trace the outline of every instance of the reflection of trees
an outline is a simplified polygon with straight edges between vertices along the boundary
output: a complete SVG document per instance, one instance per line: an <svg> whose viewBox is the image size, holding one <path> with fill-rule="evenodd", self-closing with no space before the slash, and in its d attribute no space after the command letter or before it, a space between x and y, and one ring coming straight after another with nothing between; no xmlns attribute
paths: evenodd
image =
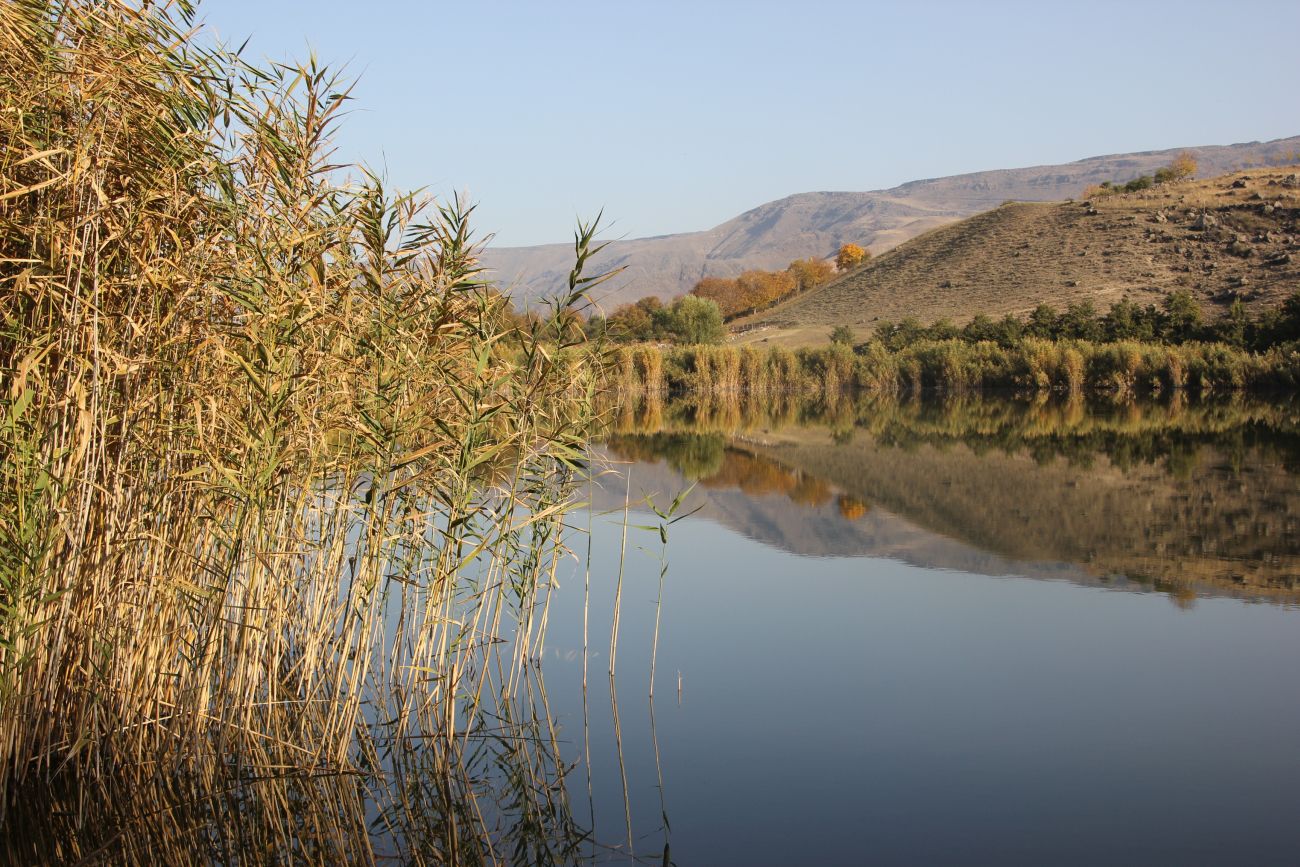
<svg viewBox="0 0 1300 867"><path fill-rule="evenodd" d="M689 480L703 480L715 475L724 467L725 451L725 441L721 434L660 433L647 436L619 436L610 439L607 444L612 453L625 460L647 462L663 460L672 468Z"/></svg>
<svg viewBox="0 0 1300 867"><path fill-rule="evenodd" d="M798 482L788 495L793 502L803 505L817 507L829 503L832 497L831 487L824 481L813 476L801 474Z"/></svg>
<svg viewBox="0 0 1300 867"><path fill-rule="evenodd" d="M866 515L870 510L870 506L854 497L847 495L840 495L837 499L837 507L841 516L848 520L856 520Z"/></svg>
<svg viewBox="0 0 1300 867"><path fill-rule="evenodd" d="M812 507L825 506L835 497L834 489L828 482L814 475L790 469L771 459L733 448L725 448L719 435L657 434L643 437L623 436L611 438L606 445L617 458L651 463L660 459L689 479L698 480L701 487L718 490L738 489L751 496L783 495L796 504ZM841 496L839 504L840 513L851 519L864 515L868 507L854 498Z"/></svg>
<svg viewBox="0 0 1300 867"><path fill-rule="evenodd" d="M728 449L723 464L718 473L700 481L703 486L716 489L726 489L737 488L751 495L788 494L797 484L797 476L775 462L733 449Z"/></svg>
<svg viewBox="0 0 1300 867"><path fill-rule="evenodd" d="M1089 399L1041 394L1024 397L938 396L934 399L904 400L878 396L844 397L831 405L821 398L801 399L795 394L783 392L758 395L731 394L660 402L638 399L620 407L613 420L616 431L635 434L676 433L718 434L726 438L740 431L773 431L811 426L828 428L836 444L851 445L855 433L866 433L878 444L911 451L921 446L941 448L960 443L976 453L1028 454L1042 465L1060 459L1086 469L1100 456L1124 470L1140 465L1161 466L1182 477L1196 462L1196 452L1207 445L1232 453L1261 446L1278 456L1289 473L1300 465L1300 414L1294 398L1266 401L1242 395L1190 401L1182 393L1156 402L1104 396ZM691 478L706 476L696 463Z"/></svg>

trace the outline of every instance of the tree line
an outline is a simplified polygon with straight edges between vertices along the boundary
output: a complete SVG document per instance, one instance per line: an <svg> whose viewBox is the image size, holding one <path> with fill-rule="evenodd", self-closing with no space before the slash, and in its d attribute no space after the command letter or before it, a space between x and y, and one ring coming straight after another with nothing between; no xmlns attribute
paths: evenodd
<svg viewBox="0 0 1300 867"><path fill-rule="evenodd" d="M1277 345L1300 340L1300 293L1293 294L1280 306L1266 309L1252 316L1238 299L1232 303L1226 316L1208 322L1200 304L1190 292L1182 289L1167 296L1160 305L1139 305L1125 298L1102 315L1091 301L1075 302L1062 311L1043 303L1023 318L1009 313L998 321L980 313L962 328L945 319L925 326L912 316L897 323L881 322L873 336L893 352L923 341L960 340L970 343L992 342L1008 348L1025 338L1056 340L1082 340L1099 343L1134 341L1144 343L1177 344L1192 342L1215 342L1259 352ZM837 328L837 342L852 342L851 337Z"/></svg>
<svg viewBox="0 0 1300 867"><path fill-rule="evenodd" d="M1170 164L1159 169L1152 175L1142 175L1123 183L1108 181L1087 188L1084 192L1084 198L1091 198L1126 192L1135 192L1152 188L1154 186L1188 179L1194 176L1198 167L1196 160L1189 153L1183 152L1176 156Z"/></svg>
<svg viewBox="0 0 1300 867"><path fill-rule="evenodd" d="M756 312L827 282L834 276L857 266L869 259L870 253L858 244L846 243L837 251L834 262L814 257L792 261L785 269L777 271L750 269L733 278L704 277L685 295L666 303L655 295L620 306L607 316L596 314L590 317L585 328L589 336L604 336L619 342L657 341L688 344L721 342L725 335L725 322Z"/></svg>

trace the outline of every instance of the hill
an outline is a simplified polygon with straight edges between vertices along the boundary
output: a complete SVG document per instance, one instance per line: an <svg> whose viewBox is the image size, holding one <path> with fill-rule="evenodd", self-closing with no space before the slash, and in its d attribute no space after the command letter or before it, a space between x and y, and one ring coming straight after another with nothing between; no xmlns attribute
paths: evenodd
<svg viewBox="0 0 1300 867"><path fill-rule="evenodd" d="M1094 157L1067 164L980 172L911 182L886 190L863 192L809 192L766 203L709 230L613 242L591 265L592 272L623 266L626 270L605 288L600 302L607 307L655 294L667 298L685 293L703 276L732 277L749 268L782 268L796 258L829 257L845 241L867 245L877 255L929 230L990 209L1007 200L1052 201L1078 196L1087 186L1109 180L1127 180L1167 164L1178 151L1187 150L1197 158L1202 176L1213 176L1250 166L1277 165L1292 159L1300 149L1300 136L1272 141L1142 152ZM572 265L572 244L565 243L525 247L490 247L483 255L483 264L522 301L534 300L561 287Z"/></svg>
<svg viewBox="0 0 1300 867"><path fill-rule="evenodd" d="M846 324L865 336L880 322L915 317L925 325L945 318L959 325L981 312L996 318L1008 313L1025 314L1041 302L1063 309L1068 303L1090 300L1102 311L1123 297L1145 306L1180 288L1193 292L1212 316L1239 297L1248 307L1274 304L1300 288L1300 178L1290 169L1268 169L1161 186L1145 191L1105 196L1082 202L1011 203L913 239L835 281L733 325L742 342L771 341L792 344L824 342L833 326Z"/></svg>

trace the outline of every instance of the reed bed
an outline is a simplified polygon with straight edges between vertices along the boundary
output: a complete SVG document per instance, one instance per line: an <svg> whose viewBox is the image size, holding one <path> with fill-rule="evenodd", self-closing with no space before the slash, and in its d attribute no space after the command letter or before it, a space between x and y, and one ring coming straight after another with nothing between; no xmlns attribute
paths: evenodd
<svg viewBox="0 0 1300 867"><path fill-rule="evenodd" d="M1099 391L1145 396L1180 391L1294 390L1300 383L1300 350L1283 346L1259 353L1216 343L1148 344L1133 342L1103 343L1025 338L1008 347L991 341L925 340L894 351L874 340L852 349L842 344L793 350L784 347L682 346L661 350L651 346L626 347L621 351L636 364L623 364L615 389L633 395L654 392L674 394L795 393L832 401L845 392L863 391L888 394L933 389L958 392L985 389L1070 392Z"/></svg>
<svg viewBox="0 0 1300 867"><path fill-rule="evenodd" d="M5 857L22 860L323 861L366 863L376 858L375 838L408 863L565 862L576 834L563 801L563 765L536 712L529 663L538 653L596 380L591 353L564 343L560 323L593 281L580 275L594 229L579 231L577 267L552 319L510 328L501 297L479 279L467 208L388 191L379 176L331 163L330 137L347 99L346 85L315 64L257 66L194 35L189 4L27 0L0 4L0 453L0 819ZM498 802L488 790L493 779L512 791Z"/></svg>

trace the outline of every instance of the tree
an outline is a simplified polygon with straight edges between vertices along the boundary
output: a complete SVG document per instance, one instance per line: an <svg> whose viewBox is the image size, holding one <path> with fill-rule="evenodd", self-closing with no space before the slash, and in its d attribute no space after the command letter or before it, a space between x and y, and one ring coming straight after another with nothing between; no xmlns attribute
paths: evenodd
<svg viewBox="0 0 1300 867"><path fill-rule="evenodd" d="M725 334L720 310L716 302L693 295L686 295L678 298L667 308L664 323L667 330L678 342L686 344L713 344L721 342Z"/></svg>
<svg viewBox="0 0 1300 867"><path fill-rule="evenodd" d="M815 258L809 258L792 261L786 270L794 277L797 290L802 292L828 281L834 272L834 267L826 260Z"/></svg>
<svg viewBox="0 0 1300 867"><path fill-rule="evenodd" d="M1237 348L1244 348L1246 344L1249 319L1241 299L1237 298L1233 300L1227 315L1217 325L1214 338Z"/></svg>
<svg viewBox="0 0 1300 867"><path fill-rule="evenodd" d="M1123 299L1113 305L1103 319L1103 327L1106 338L1113 341L1131 340L1148 341L1155 339L1156 322L1157 317L1153 308L1149 307L1145 309L1127 299Z"/></svg>
<svg viewBox="0 0 1300 867"><path fill-rule="evenodd" d="M1040 303L1031 313L1024 331L1031 336L1046 339L1055 338L1059 324L1059 315L1053 307L1045 303Z"/></svg>
<svg viewBox="0 0 1300 867"><path fill-rule="evenodd" d="M715 301L718 305L723 316L731 316L742 310L738 280L714 277L705 277L699 281L690 292L695 296Z"/></svg>
<svg viewBox="0 0 1300 867"><path fill-rule="evenodd" d="M1079 302L1071 303L1058 321L1058 332L1061 337L1094 341L1100 340L1103 335L1103 326L1098 317L1096 309L1092 302L1087 299Z"/></svg>
<svg viewBox="0 0 1300 867"><path fill-rule="evenodd" d="M1176 179L1181 179L1193 177L1198 169L1198 164L1194 157L1188 152L1182 152L1172 161L1169 167L1174 173Z"/></svg>
<svg viewBox="0 0 1300 867"><path fill-rule="evenodd" d="M916 317L908 317L898 323L882 322L876 328L875 335L890 351L896 351L911 345L922 339L925 335L925 329Z"/></svg>
<svg viewBox="0 0 1300 867"><path fill-rule="evenodd" d="M994 339L1005 348L1009 348L1019 342L1024 332L1024 325L1019 318L1012 314L1007 314L995 326Z"/></svg>
<svg viewBox="0 0 1300 867"><path fill-rule="evenodd" d="M1279 343L1300 340L1300 293L1293 293L1283 303L1280 308L1270 311L1270 315L1261 318L1259 329L1263 332L1267 343Z"/></svg>
<svg viewBox="0 0 1300 867"><path fill-rule="evenodd" d="M869 251L853 243L845 243L839 250L836 257L836 266L838 270L844 271L857 266L870 257Z"/></svg>
<svg viewBox="0 0 1300 867"><path fill-rule="evenodd" d="M784 271L747 270L735 279L705 277L696 283L690 294L717 302L724 318L730 318L762 308L783 299L797 291L802 292L827 281L835 273L831 264L822 259L811 258L793 261Z"/></svg>
<svg viewBox="0 0 1300 867"><path fill-rule="evenodd" d="M959 338L961 334L960 330L953 324L951 320L945 317L934 322L926 331L926 338L933 340L950 340Z"/></svg>
<svg viewBox="0 0 1300 867"><path fill-rule="evenodd" d="M754 310L792 293L795 287L795 276L788 271L772 272L754 269L742 273L737 279L739 302L738 309L743 311Z"/></svg>
<svg viewBox="0 0 1300 867"><path fill-rule="evenodd" d="M624 304L614 310L605 321L606 332L611 339L618 341L631 341L650 340L663 336L655 332L664 307L658 296L649 296L631 304Z"/></svg>
<svg viewBox="0 0 1300 867"><path fill-rule="evenodd" d="M1151 188L1155 182L1150 175L1142 175L1127 182L1123 187L1124 192L1135 192L1145 190Z"/></svg>
<svg viewBox="0 0 1300 867"><path fill-rule="evenodd" d="M985 314L979 313L962 329L962 338L969 342L991 341L998 338L997 325Z"/></svg>
<svg viewBox="0 0 1300 867"><path fill-rule="evenodd" d="M1196 160L1188 152L1182 152L1167 166L1158 169L1155 175L1155 183L1165 183L1183 180L1194 176L1198 168Z"/></svg>
<svg viewBox="0 0 1300 867"><path fill-rule="evenodd" d="M1164 298L1164 320L1163 337L1174 342L1179 342L1195 338L1203 319L1201 307L1194 297L1189 291L1181 289Z"/></svg>
<svg viewBox="0 0 1300 867"><path fill-rule="evenodd" d="M842 324L837 326L831 331L830 338L832 343L852 346L855 341L855 335L853 329L846 325Z"/></svg>

